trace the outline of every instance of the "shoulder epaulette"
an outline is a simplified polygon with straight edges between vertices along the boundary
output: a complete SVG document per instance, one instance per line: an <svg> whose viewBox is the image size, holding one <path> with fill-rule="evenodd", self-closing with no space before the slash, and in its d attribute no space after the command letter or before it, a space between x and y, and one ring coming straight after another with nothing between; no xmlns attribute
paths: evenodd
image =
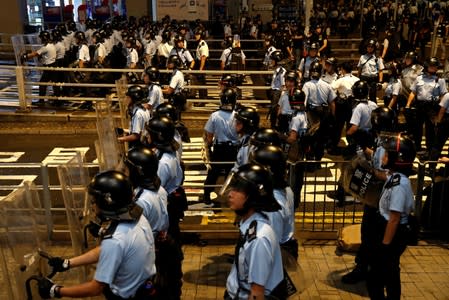
<svg viewBox="0 0 449 300"><path fill-rule="evenodd" d="M250 224L247 230L246 235L246 241L249 242L250 242L257 238L257 221L255 220L253 220Z"/></svg>

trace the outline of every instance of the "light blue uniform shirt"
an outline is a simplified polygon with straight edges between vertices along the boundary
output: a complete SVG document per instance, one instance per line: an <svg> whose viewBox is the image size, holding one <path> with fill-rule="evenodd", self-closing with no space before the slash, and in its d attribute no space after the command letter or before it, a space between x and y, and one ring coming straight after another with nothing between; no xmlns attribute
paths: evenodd
<svg viewBox="0 0 449 300"><path fill-rule="evenodd" d="M147 102L152 108L154 111L161 103L165 102L163 96L162 90L161 87L157 84L153 84L151 82L148 88L148 93Z"/></svg>
<svg viewBox="0 0 449 300"><path fill-rule="evenodd" d="M280 204L281 208L280 210L273 212L266 213L270 221L270 223L275 233L278 238L280 245L288 241L293 237L294 233L294 196L292 191L290 187L286 187L285 189L274 189L274 196L277 202Z"/></svg>
<svg viewBox="0 0 449 300"><path fill-rule="evenodd" d="M371 119L371 114L373 110L377 108L377 104L371 101L366 101L368 102L361 102L353 109L352 114L350 121L350 124L358 126L358 130L359 129L367 131L371 129L372 128Z"/></svg>
<svg viewBox="0 0 449 300"><path fill-rule="evenodd" d="M302 111L298 111L293 117L290 123L289 127L290 131L294 131L297 132L298 137L299 137L303 136L306 132L308 127L307 116L306 112Z"/></svg>
<svg viewBox="0 0 449 300"><path fill-rule="evenodd" d="M150 112L142 107L140 106L134 106L132 110L132 116L130 122L129 134L138 134L142 136L147 134L145 127L145 126L149 121L151 117Z"/></svg>
<svg viewBox="0 0 449 300"><path fill-rule="evenodd" d="M293 112L293 110L290 105L289 96L289 92L287 91L283 91L280 97L278 102L280 114L282 114L291 115Z"/></svg>
<svg viewBox="0 0 449 300"><path fill-rule="evenodd" d="M182 92L184 85L184 76L182 72L178 70L174 70L172 73L171 79L170 80L169 87L173 89L174 90L174 94L177 94Z"/></svg>
<svg viewBox="0 0 449 300"><path fill-rule="evenodd" d="M161 186L158 191L154 191L146 189L143 189L139 187L135 190L135 194L139 196L136 202L139 206L143 208L143 214L148 221L151 227L154 235L155 233L167 231L169 223L167 208L167 193L163 187Z"/></svg>
<svg viewBox="0 0 449 300"><path fill-rule="evenodd" d="M378 75L379 71L383 70L384 69L384 65L382 59L377 57L373 54L365 54L360 57L357 67L357 68L361 68L361 76L373 77Z"/></svg>
<svg viewBox="0 0 449 300"><path fill-rule="evenodd" d="M137 223L123 222L119 224L111 238L102 240L99 260L97 264L94 278L96 281L108 284L112 292L120 297L127 298L133 297L137 290L145 281L156 273L154 240L151 227L145 217L141 217Z"/></svg>
<svg viewBox="0 0 449 300"><path fill-rule="evenodd" d="M286 69L281 66L278 66L273 72L273 74L271 84L271 89L276 90L281 90L282 88L285 84L285 79Z"/></svg>
<svg viewBox="0 0 449 300"><path fill-rule="evenodd" d="M335 100L336 96L335 92L330 85L321 79L318 80L314 79L305 83L303 87L303 91L305 94L305 102L306 108L308 105L315 106L329 106L329 104Z"/></svg>
<svg viewBox="0 0 449 300"><path fill-rule="evenodd" d="M235 129L234 121L234 111L216 110L218 111L213 112L209 118L204 128L208 132L214 134L214 143L218 143L231 142L234 144L238 144L238 135Z"/></svg>
<svg viewBox="0 0 449 300"><path fill-rule="evenodd" d="M394 78L390 79L385 90L385 96L388 97L398 96L401 93L402 89L402 84L400 79L392 79Z"/></svg>
<svg viewBox="0 0 449 300"><path fill-rule="evenodd" d="M178 49L175 47L173 47L170 52L169 55L169 56L176 55L180 58L183 64L187 67L189 67L190 63L194 60L190 52L187 50L183 48L182 49Z"/></svg>
<svg viewBox="0 0 449 300"><path fill-rule="evenodd" d="M442 98L439 105L441 105L439 106L445 108L445 112L448 113L449 113L449 93L446 93Z"/></svg>
<svg viewBox="0 0 449 300"><path fill-rule="evenodd" d="M413 193L411 185L409 178L404 175L400 173L394 173L393 175L389 175L385 184L382 191L379 203L379 212L388 222L389 218L390 211L400 212L401 215L400 220L400 224L407 224L408 220L408 216L414 207L414 200ZM387 188L393 178L396 174L400 175L400 184Z"/></svg>
<svg viewBox="0 0 449 300"><path fill-rule="evenodd" d="M415 94L417 101L439 101L439 97L447 93L447 89L446 85L445 80L436 76L429 76L424 74L417 77L417 79L413 83L411 87L411 91Z"/></svg>
<svg viewBox="0 0 449 300"><path fill-rule="evenodd" d="M301 59L300 63L298 67L298 71L302 72L302 77L304 78L308 78L311 76L309 75L310 65L313 63L311 62L319 61L319 58L317 57L312 57L308 56L306 57Z"/></svg>
<svg viewBox="0 0 449 300"><path fill-rule="evenodd" d="M241 299L248 299L252 282L265 287L265 295L269 295L274 288L280 283L283 278L283 271L282 260L279 242L268 220L259 213L255 213L246 220L240 222L240 233L244 236L253 220L257 220L256 238L250 241L246 241L239 251L238 257L236 257L230 273L227 279L226 287L229 294L232 298ZM236 262L239 264L237 275ZM240 290L237 298L237 291L240 287Z"/></svg>
<svg viewBox="0 0 449 300"><path fill-rule="evenodd" d="M161 180L161 185L167 192L169 194L173 193L181 184L183 177L183 172L179 161L176 156L176 153L170 153L164 152L162 156L159 161L159 165L158 169L157 174Z"/></svg>
<svg viewBox="0 0 449 300"><path fill-rule="evenodd" d="M240 166L241 166L248 163L249 162L250 148L254 148L249 144L250 135L245 135L240 138L241 143L241 147L239 149L235 163L231 171L232 171L236 172Z"/></svg>

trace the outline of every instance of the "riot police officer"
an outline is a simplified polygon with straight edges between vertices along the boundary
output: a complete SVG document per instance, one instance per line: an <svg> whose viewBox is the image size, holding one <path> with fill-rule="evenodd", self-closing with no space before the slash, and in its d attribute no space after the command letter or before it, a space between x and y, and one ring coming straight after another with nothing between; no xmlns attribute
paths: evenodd
<svg viewBox="0 0 449 300"><path fill-rule="evenodd" d="M162 90L163 94L167 95L169 102L173 104L176 107L178 115L177 119L181 120L181 112L185 109L186 99L183 93L182 93L184 85L184 77L183 73L179 70L181 63L180 58L176 55L171 55L167 61L167 68L173 72L170 75L169 86L164 86Z"/></svg>
<svg viewBox="0 0 449 300"><path fill-rule="evenodd" d="M385 89L384 98L384 105L388 106L396 111L398 111L398 104L400 103L403 105L399 105L403 107L405 104L405 100L403 97L401 92L402 88L402 81L400 78L401 70L399 65L393 61L386 64L386 69L390 71L390 76L389 80Z"/></svg>
<svg viewBox="0 0 449 300"><path fill-rule="evenodd" d="M118 141L123 142L127 142L130 148L141 145L146 135L145 127L150 119L150 112L143 107L143 103L145 100L145 93L143 87L136 85L132 85L128 90L126 94L126 98L127 112L130 118L129 133L124 136L118 137Z"/></svg>
<svg viewBox="0 0 449 300"><path fill-rule="evenodd" d="M405 54L404 63L401 74L402 89L401 93L407 100L411 92L411 86L418 76L422 74L423 68L417 61L417 55L414 51L410 51Z"/></svg>
<svg viewBox="0 0 449 300"><path fill-rule="evenodd" d="M180 242L180 235L179 222L184 216L184 211L187 210L187 200L184 189L181 185L184 177L180 161L176 154L179 144L174 140L175 130L175 126L172 120L163 116L153 118L148 122L147 129L149 136L149 140L150 146L155 150L159 160L159 167L157 173L161 181L161 186L168 192L168 201L167 208L169 216L169 229L168 231L175 241Z"/></svg>
<svg viewBox="0 0 449 300"><path fill-rule="evenodd" d="M213 164L213 162L234 162L236 158L238 149L238 136L234 124L234 110L237 99L237 95L234 89L227 89L223 91L220 100L221 104L219 110L218 110L211 114L204 128L205 142L207 148L210 149L210 159L212 163L205 181L204 196L203 200L206 205L214 205L211 200L210 194L215 188L208 186L215 184L221 172L228 174L233 164Z"/></svg>
<svg viewBox="0 0 449 300"><path fill-rule="evenodd" d="M367 282L368 292L371 299L385 299L385 288L387 293L386 298L391 299L400 299L401 293L400 270L400 257L407 247L407 242L409 233L407 226L412 211L414 207L414 201L413 192L409 178L412 170L412 165L416 155L416 151L413 141L407 137L398 134L398 135L389 139L384 146L386 151L382 160L383 166L389 170L389 173L381 194L379 202L379 207L374 240L374 246L370 251L369 268Z"/></svg>
<svg viewBox="0 0 449 300"><path fill-rule="evenodd" d="M321 80L322 66L317 60L310 65L310 74L311 80L305 83L302 89L305 95L305 104L307 111L307 117L310 127L318 128L314 138L314 145L312 145L313 153L311 159L319 160L323 157L326 144L328 144L328 139L330 135L330 126L332 125L335 114L335 102L336 94L329 84Z"/></svg>
<svg viewBox="0 0 449 300"><path fill-rule="evenodd" d="M262 213L279 210L280 206L273 196L273 188L271 176L267 169L259 165L248 164L240 167L238 171L229 175L220 193L228 199L229 206L241 219L239 223L240 238L236 248L235 260L227 280L226 286L225 299L261 299L269 295L282 299L286 298L286 292L283 287L283 273L281 252L278 239L268 220ZM259 260L264 259L264 264Z"/></svg>
<svg viewBox="0 0 449 300"><path fill-rule="evenodd" d="M164 102L163 93L159 82L160 76L159 68L150 66L145 69L144 76L144 83L148 85L148 92L147 101L144 105L147 110L151 111L157 108L160 104Z"/></svg>
<svg viewBox="0 0 449 300"><path fill-rule="evenodd" d="M369 87L369 98L372 102L376 103L376 95L377 89L383 81L383 71L384 67L383 62L381 58L376 56L375 50L376 52L377 43L374 39L370 39L366 46L366 53L360 57L357 67L359 72L359 78L367 83Z"/></svg>
<svg viewBox="0 0 449 300"><path fill-rule="evenodd" d="M180 247L167 233L169 226L169 217L167 209L167 193L161 185L161 181L157 173L158 171L159 159L155 151L145 147L137 147L129 150L125 159L125 163L128 168L131 181L134 187L134 198L137 204L143 208L143 214L147 219L151 226L155 240L156 252L156 267L158 275L161 279L158 288L157 294L160 299L178 299L181 294L182 276L182 269L181 265L183 257L182 251Z"/></svg>
<svg viewBox="0 0 449 300"><path fill-rule="evenodd" d="M308 49L308 54L306 57L302 58L298 66L297 70L299 81L303 82L303 83L309 80L310 80L310 74L309 70L312 63L320 61L319 60L318 53L319 47L318 43L311 43L311 44Z"/></svg>
<svg viewBox="0 0 449 300"><path fill-rule="evenodd" d="M185 41L184 37L178 34L176 34L173 40L174 46L171 50L169 54L170 56L174 55L178 56L181 62L181 68L184 69L193 69L195 64L195 61L189 51L185 47Z"/></svg>
<svg viewBox="0 0 449 300"><path fill-rule="evenodd" d="M239 141L240 143L237 155L236 161L232 170L235 171L241 166L249 162L249 158L250 152L249 153L250 146L249 142L252 135L258 128L260 119L259 115L256 109L249 107L242 106L237 109L234 117L235 119L235 127L236 131L239 136Z"/></svg>
<svg viewBox="0 0 449 300"><path fill-rule="evenodd" d="M377 181L383 184L387 178L387 171L382 165L382 161L385 151L384 144L391 136L396 135L395 132L397 129L397 116L393 110L385 106L381 106L373 110L371 116L371 121L373 132L376 136L374 146L374 148L367 147L364 151L365 156L362 158L367 160L366 164L370 171L375 177ZM374 195L370 195L370 199L363 199L364 207L361 228L361 243L355 258L356 266L352 271L342 276L342 282L348 284L353 284L366 279L368 270L370 252L374 246L377 215L379 198ZM370 181L370 185L374 185L374 181Z"/></svg>
<svg viewBox="0 0 449 300"><path fill-rule="evenodd" d="M282 54L280 50L275 50L271 55L271 59L274 65L273 68L274 68L273 75L271 81L271 89L269 93L268 97L271 101L271 106L269 115L270 119L271 127L274 128L276 127L277 111L277 106L283 89L285 85L285 80L286 70L280 63L282 59Z"/></svg>
<svg viewBox="0 0 449 300"><path fill-rule="evenodd" d="M297 85L297 77L295 71L289 71L285 76L285 90L283 90L278 102L277 119L277 127L280 133L284 133L288 132L289 128L288 127L294 111L290 102L294 101L293 100L293 94Z"/></svg>
<svg viewBox="0 0 449 300"><path fill-rule="evenodd" d="M22 62L24 62L31 58L38 57L43 66L48 67L55 67L56 57L56 48L51 39L51 34L47 31L41 31L39 34L39 38L41 39L42 45L38 50L28 53L23 54L21 58ZM41 76L40 81L45 83L50 81L54 81L55 77L54 72L48 70L44 70ZM46 96L47 86L45 85L39 85L39 96ZM44 104L45 100L40 98L38 104Z"/></svg>
<svg viewBox="0 0 449 300"><path fill-rule="evenodd" d="M206 36L206 32L202 28L198 28L195 32L195 40L199 43L196 50L196 54L195 69L201 71L206 69L209 56L209 49L208 45L205 40L204 40ZM199 85L206 85L206 80L205 75L197 75L196 79ZM199 98L203 99L207 97L207 89L199 89Z"/></svg>
<svg viewBox="0 0 449 300"><path fill-rule="evenodd" d="M123 173L111 170L98 173L93 179L87 188L91 196L94 212L102 224L91 223L89 227L90 232L101 239L99 246L79 256L68 259L56 257L50 259L49 263L56 271L61 272L80 266L96 263L96 269L94 277L91 281L73 286L62 286L54 283L47 278L41 277L38 281L39 293L41 297L46 299L56 297L71 297L75 298L97 296L103 293L106 299L110 300L125 299L147 300L152 291L146 288L152 285L151 281L156 272L155 261L155 247L151 227L145 217L141 216L143 211L133 200L133 194L132 183Z"/></svg>
<svg viewBox="0 0 449 300"><path fill-rule="evenodd" d="M253 162L260 164L269 169L271 173L273 182L273 189L274 197L281 207L281 209L277 211L267 213L271 225L278 238L281 248L285 249L291 256L297 259L298 255L298 241L294 238L295 224L294 225L295 219L294 212L295 212L293 191L288 185L286 178L287 163L285 155L280 147L272 146L266 146L255 150L253 158Z"/></svg>
<svg viewBox="0 0 449 300"><path fill-rule="evenodd" d="M341 137L343 128L345 125L349 128L349 122L351 117L352 109L352 88L355 82L361 80L356 76L352 75L352 63L346 62L341 65L340 72L341 77L334 81L331 85L337 94L337 97L335 101L335 128L331 146L326 153L333 155L334 154L339 155L341 152L338 147Z"/></svg>
<svg viewBox="0 0 449 300"><path fill-rule="evenodd" d="M129 172L129 177L133 185L135 196L134 198L137 204L143 208L143 214L150 224L155 238L159 233L163 233L168 230L167 193L161 185L161 181L157 174L159 160L154 150L141 146L139 147L134 147L129 150L124 160Z"/></svg>
<svg viewBox="0 0 449 300"><path fill-rule="evenodd" d="M439 65L439 58L433 57L426 60L424 67L426 73L417 77L411 87L411 92L407 101L406 108L408 111L409 115L407 119L407 124L409 127L415 143L416 149L418 152L422 150L421 145L423 130L423 126L425 123L426 147L428 152L431 149L435 138L435 130L433 121L439 108L439 103L442 96L447 93L447 87L444 79L438 77L437 72ZM410 115L411 110L410 109L412 106L416 108L417 114ZM422 158L426 158L424 153Z"/></svg>

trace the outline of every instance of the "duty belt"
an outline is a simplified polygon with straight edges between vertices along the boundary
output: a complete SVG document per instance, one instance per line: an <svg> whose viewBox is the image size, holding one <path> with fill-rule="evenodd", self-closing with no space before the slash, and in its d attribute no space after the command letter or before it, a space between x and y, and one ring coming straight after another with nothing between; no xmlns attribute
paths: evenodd
<svg viewBox="0 0 449 300"><path fill-rule="evenodd" d="M238 146L238 144L236 144L231 141L226 141L228 142L216 142L215 141L214 146Z"/></svg>

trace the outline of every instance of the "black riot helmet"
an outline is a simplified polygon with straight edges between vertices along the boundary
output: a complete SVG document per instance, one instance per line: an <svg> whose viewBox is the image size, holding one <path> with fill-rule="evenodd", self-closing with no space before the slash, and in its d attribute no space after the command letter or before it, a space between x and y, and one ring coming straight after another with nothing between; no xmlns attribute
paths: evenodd
<svg viewBox="0 0 449 300"><path fill-rule="evenodd" d="M103 34L99 31L95 31L92 35L93 39L94 37L96 41L96 43L102 43L104 42L104 38Z"/></svg>
<svg viewBox="0 0 449 300"><path fill-rule="evenodd" d="M251 134L257 129L259 125L260 117L256 109L249 107L243 107L245 106L241 107L236 111L235 118L243 124L245 133Z"/></svg>
<svg viewBox="0 0 449 300"><path fill-rule="evenodd" d="M67 23L67 27L69 31L76 32L77 30L76 23L72 20Z"/></svg>
<svg viewBox="0 0 449 300"><path fill-rule="evenodd" d="M77 43L78 45L84 43L86 43L86 40L84 32L80 31L77 31L74 36L74 37L77 41Z"/></svg>
<svg viewBox="0 0 449 300"><path fill-rule="evenodd" d="M235 89L231 88L226 88L222 93L220 98L220 102L221 104L219 109L232 111L234 108L237 101L237 93Z"/></svg>
<svg viewBox="0 0 449 300"><path fill-rule="evenodd" d="M60 32L62 36L66 36L68 34L67 29L65 23L58 23L60 24L56 25L56 27Z"/></svg>
<svg viewBox="0 0 449 300"><path fill-rule="evenodd" d="M311 63L309 70L310 77L313 79L319 79L322 75L322 66L320 62L319 61L315 61Z"/></svg>
<svg viewBox="0 0 449 300"><path fill-rule="evenodd" d="M160 185L160 181L157 174L159 159L156 153L152 150L148 148L144 147L134 147L129 150L125 158L124 157L124 161L128 168L129 172L130 179L134 187L142 187L154 190L158 189Z"/></svg>
<svg viewBox="0 0 449 300"><path fill-rule="evenodd" d="M272 179L269 170L261 165L257 164L246 164L238 168L236 172L230 174L227 178L220 192L221 195L225 195L228 191L233 190L239 191L246 194L247 198L243 208L235 211L239 215L244 215L252 208L256 211L263 211L270 212L279 210L281 207L275 199L273 193L273 188Z"/></svg>
<svg viewBox="0 0 449 300"><path fill-rule="evenodd" d="M147 75L149 79L150 82L155 83L159 82L160 74L160 72L158 68L154 66L150 66L145 69L145 75Z"/></svg>
<svg viewBox="0 0 449 300"><path fill-rule="evenodd" d="M54 28L56 29L53 29L51 33L52 39L55 42L59 42L63 40L62 35L59 29L58 28Z"/></svg>
<svg viewBox="0 0 449 300"><path fill-rule="evenodd" d="M259 128L259 129L255 131L252 135L250 139L250 145L257 147L261 147L267 145L281 146L281 141L279 133L275 130L270 128Z"/></svg>
<svg viewBox="0 0 449 300"><path fill-rule="evenodd" d="M227 48L232 47L233 43L233 36L229 36L225 37L225 38L223 43L225 48Z"/></svg>
<svg viewBox="0 0 449 300"><path fill-rule="evenodd" d="M309 49L310 50L318 50L320 48L318 43L314 42L310 44Z"/></svg>
<svg viewBox="0 0 449 300"><path fill-rule="evenodd" d="M45 44L49 43L50 41L51 43L51 36L50 32L46 31L41 31L39 34L39 38L40 38L42 43Z"/></svg>
<svg viewBox="0 0 449 300"><path fill-rule="evenodd" d="M297 80L297 73L294 71L288 71L285 75L285 80L288 80L296 82Z"/></svg>
<svg viewBox="0 0 449 300"><path fill-rule="evenodd" d="M412 61L412 63L416 63L417 61L417 57L418 57L415 51L408 51L405 55L405 59L411 59Z"/></svg>
<svg viewBox="0 0 449 300"><path fill-rule="evenodd" d="M369 47L373 47L373 50L376 50L377 46L377 41L374 39L369 39L367 43L366 44L367 49Z"/></svg>
<svg viewBox="0 0 449 300"><path fill-rule="evenodd" d="M429 72L428 71L428 67L440 67L440 63L438 58L436 57L431 57L425 60L424 65L425 71Z"/></svg>
<svg viewBox="0 0 449 300"><path fill-rule="evenodd" d="M176 109L172 104L168 102L164 102L157 106L156 110L155 111L155 116L158 117L167 117L174 121L178 120L177 119L177 113Z"/></svg>
<svg viewBox="0 0 449 300"><path fill-rule="evenodd" d="M131 48L136 48L136 42L137 42L135 37L133 36L128 36L126 40L127 43L129 43Z"/></svg>
<svg viewBox="0 0 449 300"><path fill-rule="evenodd" d="M163 116L161 117L155 117L150 120L147 125L146 128L149 133L151 141L151 144L155 146L159 150L171 152L175 151L179 148L179 144L174 140L175 130L175 125L173 121L169 118Z"/></svg>
<svg viewBox="0 0 449 300"><path fill-rule="evenodd" d="M174 37L173 41L176 48L177 46L178 48L178 43L180 42L184 42L185 40L183 36L179 34L176 34Z"/></svg>
<svg viewBox="0 0 449 300"><path fill-rule="evenodd" d="M394 171L398 171L406 175L410 175L412 168L413 162L416 156L416 149L414 143L410 138L399 133L397 136L391 137L385 142L383 146L388 154L388 163L383 167L385 167Z"/></svg>
<svg viewBox="0 0 449 300"><path fill-rule="evenodd" d="M396 129L397 122L397 118L396 114L393 110L386 106L380 106L372 111L371 115L371 119L372 129L379 132L383 131L390 132L394 132Z"/></svg>
<svg viewBox="0 0 449 300"><path fill-rule="evenodd" d="M205 31L201 28L199 27L195 30L194 34L196 39L199 40L204 39L206 35ZM197 37L198 35L199 39Z"/></svg>
<svg viewBox="0 0 449 300"><path fill-rule="evenodd" d="M171 64L173 64L173 69L175 69L179 68L182 64L181 60L178 55L170 55L167 61L167 66Z"/></svg>
<svg viewBox="0 0 449 300"><path fill-rule="evenodd" d="M355 82L352 88L352 93L355 100L360 101L366 101L369 93L369 87L366 81L360 80L356 82Z"/></svg>
<svg viewBox="0 0 449 300"><path fill-rule="evenodd" d="M330 57L326 59L325 62L325 63L330 65L334 67L336 67L338 63L338 62L337 58L333 57Z"/></svg>
<svg viewBox="0 0 449 300"><path fill-rule="evenodd" d="M287 184L285 178L287 167L286 158L281 148L277 146L268 145L257 149L252 156L253 163L254 162L262 165L270 170L272 176L274 188L285 188Z"/></svg>
<svg viewBox="0 0 449 300"><path fill-rule="evenodd" d="M89 194L93 197L93 201L99 210L97 214L101 219L124 220L137 219L140 215L142 211L133 201L133 190L132 183L126 175L120 172L113 170L107 170L99 173L93 178L88 187Z"/></svg>
<svg viewBox="0 0 449 300"><path fill-rule="evenodd" d="M282 52L280 50L276 50L271 53L270 58L271 59L274 61L278 63L279 62L283 59L282 56Z"/></svg>
<svg viewBox="0 0 449 300"><path fill-rule="evenodd" d="M129 87L127 93L126 91L126 96L129 96L132 100L135 103L143 101L145 98L145 93L146 95L144 88L138 85L134 85Z"/></svg>
<svg viewBox="0 0 449 300"><path fill-rule="evenodd" d="M294 110L301 111L305 111L305 93L300 89L296 89L293 91L293 95L289 95L289 99L290 107Z"/></svg>
<svg viewBox="0 0 449 300"><path fill-rule="evenodd" d="M220 80L220 84L227 88L231 88L236 86L237 85L236 82L237 81L236 77L230 74L223 74Z"/></svg>

